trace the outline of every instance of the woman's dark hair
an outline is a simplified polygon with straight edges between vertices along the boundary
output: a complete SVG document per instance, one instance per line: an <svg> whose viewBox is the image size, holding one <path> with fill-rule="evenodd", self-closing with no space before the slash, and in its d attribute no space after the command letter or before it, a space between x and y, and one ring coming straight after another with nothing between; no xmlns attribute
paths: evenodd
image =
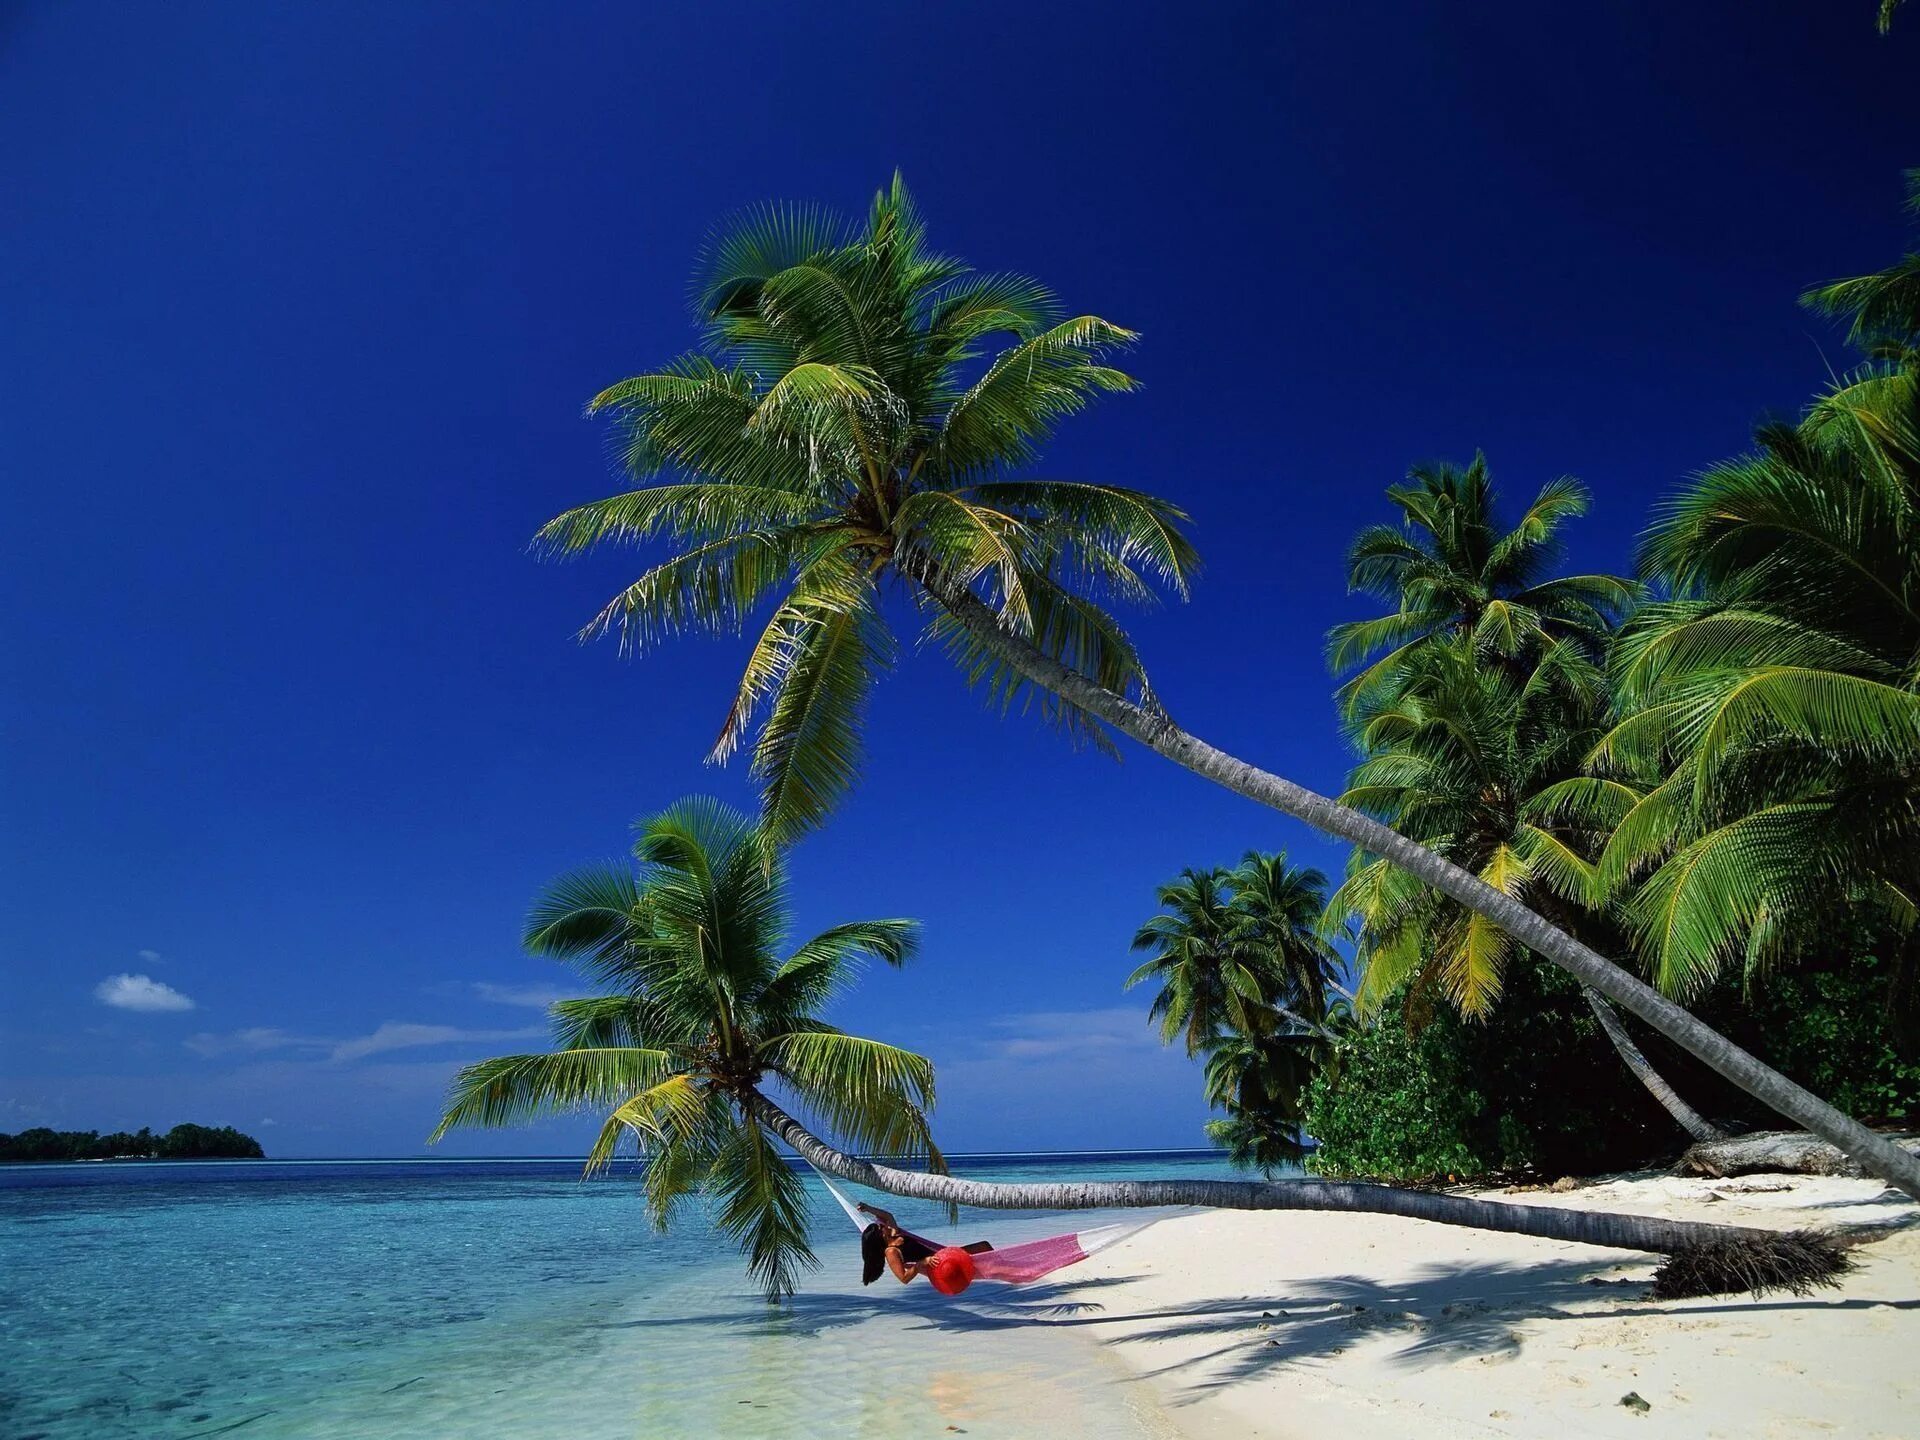
<svg viewBox="0 0 1920 1440"><path fill-rule="evenodd" d="M878 1222L867 1225L861 1232L861 1247L863 1267L862 1282L869 1285L880 1276L885 1267L885 1256L887 1245L882 1226ZM909 1236L902 1235L902 1259L910 1263L926 1260L935 1252Z"/></svg>

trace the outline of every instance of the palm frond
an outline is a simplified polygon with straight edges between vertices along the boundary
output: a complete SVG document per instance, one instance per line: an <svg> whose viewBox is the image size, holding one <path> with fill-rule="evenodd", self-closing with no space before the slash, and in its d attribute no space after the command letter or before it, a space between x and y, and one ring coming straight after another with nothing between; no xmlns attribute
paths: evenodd
<svg viewBox="0 0 1920 1440"><path fill-rule="evenodd" d="M471 1126L501 1127L595 1106L619 1104L660 1081L674 1062L666 1051L623 1047L497 1057L462 1068L452 1083L448 1105L429 1142L437 1141L452 1129Z"/></svg>

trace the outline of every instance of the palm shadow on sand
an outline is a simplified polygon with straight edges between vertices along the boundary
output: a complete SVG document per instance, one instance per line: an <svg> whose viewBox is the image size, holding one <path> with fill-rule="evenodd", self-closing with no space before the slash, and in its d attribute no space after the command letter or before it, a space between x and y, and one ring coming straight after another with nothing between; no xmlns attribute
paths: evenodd
<svg viewBox="0 0 1920 1440"><path fill-rule="evenodd" d="M1690 1314L1857 1307L1870 1301L1831 1299L1659 1303L1645 1300L1646 1278L1609 1276L1616 1263L1599 1258L1524 1264L1482 1263L1431 1267L1417 1276L1389 1282L1358 1275L1316 1276L1287 1288L1157 1308L1129 1303L1139 1275L1104 1276L1010 1289L982 1285L951 1299L923 1287L801 1292L778 1310L751 1304L705 1314L611 1322L606 1328L689 1327L809 1336L889 1318L907 1329L973 1332L1038 1327L1071 1328L1125 1323L1127 1333L1100 1337L1122 1352L1146 1342L1209 1338L1218 1342L1199 1352L1139 1371L1136 1378L1172 1382L1175 1404L1184 1404L1278 1368L1330 1358L1361 1342L1388 1340L1390 1363L1415 1368L1475 1358L1498 1362L1520 1354L1519 1324L1539 1320L1578 1322L1618 1316L1649 1317L1678 1307ZM1593 1301L1623 1302L1596 1309Z"/></svg>

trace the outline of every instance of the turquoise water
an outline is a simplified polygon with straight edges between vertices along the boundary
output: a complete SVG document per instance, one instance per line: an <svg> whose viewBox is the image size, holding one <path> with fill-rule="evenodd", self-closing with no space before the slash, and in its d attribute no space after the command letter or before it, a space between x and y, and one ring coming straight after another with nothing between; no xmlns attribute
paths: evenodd
<svg viewBox="0 0 1920 1440"><path fill-rule="evenodd" d="M1090 1309L1069 1283L1012 1290L982 1284L951 1300L920 1284L859 1286L855 1233L815 1180L815 1247L822 1262L790 1305L771 1311L748 1284L742 1262L693 1212L666 1237L652 1232L631 1175L582 1185L573 1162L250 1162L0 1167L0 1440L181 1440L191 1436L284 1437L621 1437L1002 1435L1074 1436L1149 1437L1168 1433L1138 1388L1070 1327L1031 1324ZM1216 1156L976 1157L959 1168L982 1179L1055 1179L1227 1173ZM890 1201L903 1223L929 1234L1012 1242L1097 1222L1091 1219L972 1212L950 1233L931 1207Z"/></svg>

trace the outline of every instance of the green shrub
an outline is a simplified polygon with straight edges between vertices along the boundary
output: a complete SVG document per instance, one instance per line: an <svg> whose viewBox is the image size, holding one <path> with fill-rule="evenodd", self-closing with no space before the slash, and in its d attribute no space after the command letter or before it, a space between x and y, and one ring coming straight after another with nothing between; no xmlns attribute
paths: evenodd
<svg viewBox="0 0 1920 1440"><path fill-rule="evenodd" d="M1346 1043L1337 1074L1323 1072L1307 1089L1307 1129L1319 1146L1305 1162L1316 1173L1336 1177L1362 1177L1422 1183L1501 1167L1486 1152L1485 1098L1471 1083L1459 1034L1461 1022L1446 1014L1414 1034L1405 1023L1404 1000L1396 997L1376 1023Z"/></svg>
<svg viewBox="0 0 1920 1440"><path fill-rule="evenodd" d="M1442 1003L1423 1014L1402 995L1389 999L1372 1025L1347 1044L1338 1064L1316 1081L1307 1099L1307 1130L1320 1147L1306 1163L1319 1174L1410 1182L1481 1178L1502 1172L1588 1173L1640 1164L1678 1146L1679 1132L1615 1056L1574 982L1555 969L1527 959L1509 965L1501 1004L1487 1021L1464 1021Z"/></svg>
<svg viewBox="0 0 1920 1440"><path fill-rule="evenodd" d="M1719 996L1719 1004L1730 1012L1725 1031L1778 1069L1850 1115L1871 1123L1912 1126L1920 1122L1920 1060L1902 1047L1889 1007L1893 966L1870 953L1826 968L1781 968L1756 980L1745 995ZM1740 1096L1739 1115L1751 1123L1776 1127L1781 1122Z"/></svg>

